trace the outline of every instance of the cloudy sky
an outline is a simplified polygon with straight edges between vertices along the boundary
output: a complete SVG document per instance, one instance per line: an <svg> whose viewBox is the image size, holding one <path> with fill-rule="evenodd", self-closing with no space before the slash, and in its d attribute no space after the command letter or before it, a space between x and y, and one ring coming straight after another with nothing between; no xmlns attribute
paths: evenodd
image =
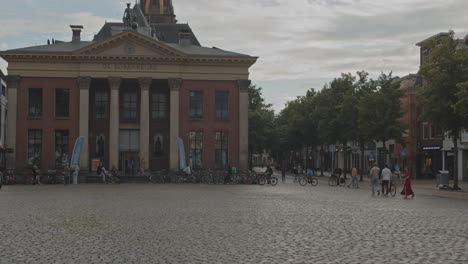
<svg viewBox="0 0 468 264"><path fill-rule="evenodd" d="M264 88L264 94L268 101L274 104L276 110L283 108L285 102L305 93L308 88L319 88L342 72L354 72L367 69L374 77L382 71L392 71L400 76L417 72L419 60L415 43L439 32L454 29L459 38L468 33L468 18L465 14L468 9L468 1L464 0L264 0L173 0L179 22L188 22L202 44L209 47L213 46L260 57L258 62L251 70L251 80ZM105 21L120 21L125 7L125 0L74 1L70 0L16 0L3 2L0 18L0 50L44 44L48 38L67 40L71 39L70 24L83 24L85 37L89 39L98 31ZM4 70L6 66L5 62L0 62L0 67Z"/></svg>

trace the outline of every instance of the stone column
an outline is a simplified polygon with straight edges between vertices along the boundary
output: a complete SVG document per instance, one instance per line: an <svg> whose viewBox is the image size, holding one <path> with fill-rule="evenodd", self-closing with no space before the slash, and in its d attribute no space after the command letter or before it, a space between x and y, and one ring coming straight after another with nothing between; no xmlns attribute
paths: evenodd
<svg viewBox="0 0 468 264"><path fill-rule="evenodd" d="M7 161L7 165L14 166L16 167L16 158L18 151L16 148L17 124L17 91L19 87L20 83L20 76L9 76L7 80L7 94L8 98L7 111L7 118L6 123L7 127L6 138L6 148L13 148L14 154L7 156L12 158Z"/></svg>
<svg viewBox="0 0 468 264"><path fill-rule="evenodd" d="M149 163L149 157L150 135L150 113L149 102L150 98L149 91L152 82L152 78L139 78L139 82L141 90L140 115L140 159L144 158L146 163L143 169L147 170Z"/></svg>
<svg viewBox="0 0 468 264"><path fill-rule="evenodd" d="M108 79L110 87L110 113L109 138L108 142L109 146L109 170L114 166L118 169L119 153L119 135L120 131L119 106L119 90L121 82L121 77L109 77Z"/></svg>
<svg viewBox="0 0 468 264"><path fill-rule="evenodd" d="M170 161L170 170L175 171L179 171L179 156L178 149L179 127L179 96L180 90L182 83L182 79L169 79L170 95L170 155L169 157Z"/></svg>
<svg viewBox="0 0 468 264"><path fill-rule="evenodd" d="M80 170L89 170L89 106L90 108L89 99L89 93L91 81L91 77L78 77L78 85L80 90L79 111L80 109L79 122L79 136L83 136L85 140L83 146L82 152L80 158Z"/></svg>
<svg viewBox="0 0 468 264"><path fill-rule="evenodd" d="M251 80L238 80L237 82L240 93L239 100L239 169L244 170L248 169L249 162L248 133L249 129L248 116L249 100L248 89L251 83Z"/></svg>

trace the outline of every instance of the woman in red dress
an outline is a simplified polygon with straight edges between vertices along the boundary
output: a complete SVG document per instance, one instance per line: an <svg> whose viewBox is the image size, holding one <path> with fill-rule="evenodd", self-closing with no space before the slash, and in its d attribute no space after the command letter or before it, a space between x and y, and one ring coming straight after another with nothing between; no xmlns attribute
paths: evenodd
<svg viewBox="0 0 468 264"><path fill-rule="evenodd" d="M401 193L401 195L405 195L404 199L407 199L410 194L414 199L414 193L411 186L411 175L408 168L406 168L405 173L405 180L404 187Z"/></svg>

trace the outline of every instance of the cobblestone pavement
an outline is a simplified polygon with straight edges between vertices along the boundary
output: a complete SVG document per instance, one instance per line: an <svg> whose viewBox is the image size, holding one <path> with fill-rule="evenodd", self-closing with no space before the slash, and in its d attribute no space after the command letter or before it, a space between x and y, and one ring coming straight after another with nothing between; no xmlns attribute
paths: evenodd
<svg viewBox="0 0 468 264"><path fill-rule="evenodd" d="M296 184L281 184L275 187L265 186L156 185L146 184L57 186L6 186L0 192L0 263L87 263L317 263L468 263L468 205L465 200L419 196L412 200L397 198L372 197L366 188L357 190L340 187L330 187L321 182L318 187L302 187Z"/></svg>

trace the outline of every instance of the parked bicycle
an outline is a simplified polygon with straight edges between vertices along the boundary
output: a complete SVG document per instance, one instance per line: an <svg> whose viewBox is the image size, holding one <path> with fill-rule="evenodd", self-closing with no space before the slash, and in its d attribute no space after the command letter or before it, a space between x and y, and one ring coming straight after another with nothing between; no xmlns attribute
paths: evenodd
<svg viewBox="0 0 468 264"><path fill-rule="evenodd" d="M167 175L167 171L165 170L160 170L162 171L157 171L149 175L149 181L154 184L164 184L166 183L168 179L166 179Z"/></svg>
<svg viewBox="0 0 468 264"><path fill-rule="evenodd" d="M318 184L318 180L317 178L312 176L313 177L301 177L299 180L299 184L302 186L306 186L304 185L311 184L313 186L317 186Z"/></svg>
<svg viewBox="0 0 468 264"><path fill-rule="evenodd" d="M343 173L342 175L342 170L340 169L336 169L329 178L328 183L329 186L347 186L349 181Z"/></svg>
<svg viewBox="0 0 468 264"><path fill-rule="evenodd" d="M13 185L17 183L17 179L15 169L7 169L3 175L2 180L2 185Z"/></svg>

